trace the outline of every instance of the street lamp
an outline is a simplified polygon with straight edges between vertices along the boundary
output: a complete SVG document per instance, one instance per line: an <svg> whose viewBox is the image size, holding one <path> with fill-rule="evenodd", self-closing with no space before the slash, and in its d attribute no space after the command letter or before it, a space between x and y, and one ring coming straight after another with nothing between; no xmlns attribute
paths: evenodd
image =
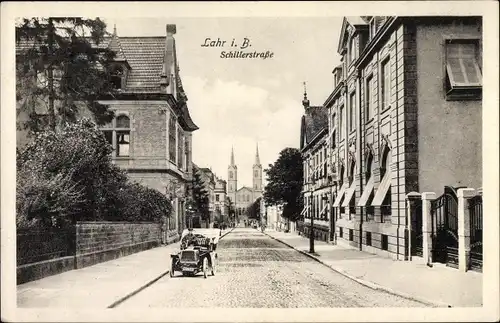
<svg viewBox="0 0 500 323"><path fill-rule="evenodd" d="M186 212L187 210L188 228L188 229L192 229L193 227L192 219L193 209L190 203L187 207Z"/></svg>

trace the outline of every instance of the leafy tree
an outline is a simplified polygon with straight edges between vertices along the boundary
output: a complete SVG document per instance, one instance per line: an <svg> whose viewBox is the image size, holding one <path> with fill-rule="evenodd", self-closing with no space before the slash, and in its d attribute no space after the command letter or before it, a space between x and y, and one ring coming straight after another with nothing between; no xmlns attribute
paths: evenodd
<svg viewBox="0 0 500 323"><path fill-rule="evenodd" d="M264 193L264 198L266 205L278 205L283 204L283 217L293 221L299 218L302 207L302 202L301 195L303 180L303 169L302 158L299 150L292 148L285 148L280 153L278 158L274 164L269 164L269 168L264 171L267 176L267 184Z"/></svg>
<svg viewBox="0 0 500 323"><path fill-rule="evenodd" d="M192 193L194 211L201 216L201 217L206 223L207 229L209 225L209 215L210 217L209 208L209 196L207 190L205 189L205 185L198 170L194 166L193 169Z"/></svg>
<svg viewBox="0 0 500 323"><path fill-rule="evenodd" d="M39 18L21 19L16 22L16 42L18 47L16 65L16 93L18 104L18 114L22 111L28 115L27 121L18 121L18 127L31 133L43 130L48 126L52 130L56 129L56 123L75 122L80 108L85 107L91 112L97 124L101 125L111 121L114 116L107 106L97 103L97 97L108 94L113 96L114 88L109 79L108 67L110 62L116 54L104 46L100 46L106 34L106 24L98 18L90 19L67 17ZM48 120L41 117L36 111L41 108L48 112Z"/></svg>
<svg viewBox="0 0 500 323"><path fill-rule="evenodd" d="M247 215L249 219L254 219L259 220L260 218L260 211L261 197L260 197L252 203L247 210Z"/></svg>
<svg viewBox="0 0 500 323"><path fill-rule="evenodd" d="M43 226L63 226L79 220L117 220L140 221L157 221L159 215L171 215L171 205L168 199L160 192L135 184L128 183L126 174L111 162L110 156L111 148L101 132L93 122L87 119L83 119L77 123L65 125L59 132L49 131L37 134L34 140L18 152L17 157L16 206L18 227Z"/></svg>

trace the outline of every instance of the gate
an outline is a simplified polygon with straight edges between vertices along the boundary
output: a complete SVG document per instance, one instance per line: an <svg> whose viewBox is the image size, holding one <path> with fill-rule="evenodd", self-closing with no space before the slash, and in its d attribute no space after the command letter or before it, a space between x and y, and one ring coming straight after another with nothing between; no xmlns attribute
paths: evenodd
<svg viewBox="0 0 500 323"><path fill-rule="evenodd" d="M431 202L432 240L432 244L433 248L432 253L433 262L439 262L444 263L448 266L458 268L458 200L455 188L445 186L444 193L438 198Z"/></svg>
<svg viewBox="0 0 500 323"><path fill-rule="evenodd" d="M469 200L470 228L470 240L469 269L480 271L482 271L482 265L483 261L482 252L482 224L483 212L482 195L477 195Z"/></svg>
<svg viewBox="0 0 500 323"><path fill-rule="evenodd" d="M413 213L412 221L411 226L411 255L416 256L423 257L423 233L422 227L423 223L422 216L422 202L420 199L415 201L415 209Z"/></svg>

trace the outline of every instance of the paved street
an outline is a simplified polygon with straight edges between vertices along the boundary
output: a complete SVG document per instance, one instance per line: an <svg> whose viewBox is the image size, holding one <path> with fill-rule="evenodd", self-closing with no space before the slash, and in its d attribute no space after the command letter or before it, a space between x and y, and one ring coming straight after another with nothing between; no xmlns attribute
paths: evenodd
<svg viewBox="0 0 500 323"><path fill-rule="evenodd" d="M323 265L271 238L254 229L246 228L236 228L221 241L218 249L219 257L219 266L216 275L204 279L201 274L195 277L182 277L179 272L172 278L165 276L151 286L119 305L118 307L262 307L270 308L289 307L423 307L423 304L366 287L335 272Z"/></svg>

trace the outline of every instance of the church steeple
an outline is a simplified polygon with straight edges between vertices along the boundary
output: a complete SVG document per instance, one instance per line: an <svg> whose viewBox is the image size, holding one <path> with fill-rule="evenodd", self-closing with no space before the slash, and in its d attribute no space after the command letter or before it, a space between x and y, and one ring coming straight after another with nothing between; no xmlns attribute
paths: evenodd
<svg viewBox="0 0 500 323"><path fill-rule="evenodd" d="M255 165L260 165L259 151L258 144L257 142L256 147L256 152L255 161Z"/></svg>
<svg viewBox="0 0 500 323"><path fill-rule="evenodd" d="M235 165L234 152L234 147L232 147L231 154L231 156L230 165L233 166Z"/></svg>
<svg viewBox="0 0 500 323"><path fill-rule="evenodd" d="M253 166L253 189L258 192L262 191L262 166L260 163L259 151L258 147L258 143L257 142L256 148L255 163ZM255 194L254 199L258 198Z"/></svg>
<svg viewBox="0 0 500 323"><path fill-rule="evenodd" d="M307 109L309 107L310 103L310 102L307 97L306 82L303 82L304 88L304 98L302 102L302 103L304 107L304 109Z"/></svg>
<svg viewBox="0 0 500 323"><path fill-rule="evenodd" d="M232 201L234 203L236 202L237 180L237 167L235 163L234 152L234 148L232 147L231 149L231 153L230 164L228 167L228 196Z"/></svg>

